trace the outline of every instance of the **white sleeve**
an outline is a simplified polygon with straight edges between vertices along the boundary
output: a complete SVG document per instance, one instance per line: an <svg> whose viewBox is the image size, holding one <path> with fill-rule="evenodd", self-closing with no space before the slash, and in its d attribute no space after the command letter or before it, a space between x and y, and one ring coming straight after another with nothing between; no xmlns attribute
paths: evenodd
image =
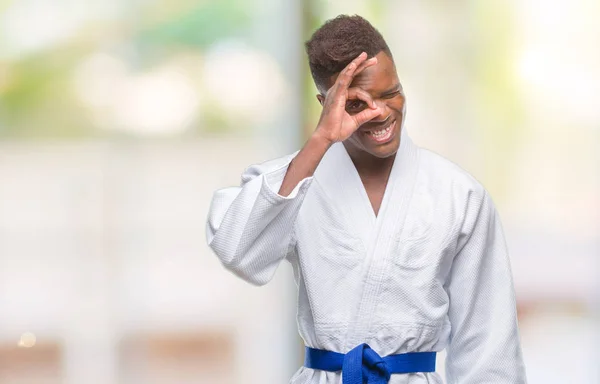
<svg viewBox="0 0 600 384"><path fill-rule="evenodd" d="M263 285L271 280L279 264L287 255L293 245L293 226L306 192L314 177L308 177L300 181L289 195L285 197L277 194L289 165L297 153L280 159L248 167L242 175L242 181L240 187L231 187L217 190L213 196L207 220L206 234L207 242L225 267L243 279L255 285Z"/></svg>
<svg viewBox="0 0 600 384"><path fill-rule="evenodd" d="M515 291L509 258L502 227L495 207L489 195L485 191L482 198L474 198L469 205L468 212L463 227L463 236L459 240L459 251L454 259L446 289L449 295L449 318L451 325L451 331L446 360L446 384L525 384L527 380L522 354L517 319Z"/></svg>

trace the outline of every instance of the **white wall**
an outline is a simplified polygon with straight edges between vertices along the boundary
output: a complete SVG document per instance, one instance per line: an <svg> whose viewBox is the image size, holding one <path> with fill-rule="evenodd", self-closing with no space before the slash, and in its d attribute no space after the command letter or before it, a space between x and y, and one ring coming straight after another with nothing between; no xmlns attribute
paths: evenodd
<svg viewBox="0 0 600 384"><path fill-rule="evenodd" d="M34 332L38 342L56 341L64 347L64 375L66 383L117 383L120 374L119 341L138 335L226 332L233 336L236 361L231 362L236 382L283 382L289 378L290 357L295 349L294 297L291 268L286 264L268 286L255 288L225 271L205 243L205 220L213 189L239 184L239 176L246 166L283 153L265 141L221 139L188 142L156 143L61 142L38 144L2 143L0 147L0 341L16 345L22 332Z"/></svg>

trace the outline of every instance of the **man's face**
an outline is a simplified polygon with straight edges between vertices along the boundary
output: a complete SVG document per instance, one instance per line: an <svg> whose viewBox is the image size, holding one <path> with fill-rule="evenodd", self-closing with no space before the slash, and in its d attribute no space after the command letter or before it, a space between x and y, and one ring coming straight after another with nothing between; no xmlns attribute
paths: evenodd
<svg viewBox="0 0 600 384"><path fill-rule="evenodd" d="M382 108L382 113L359 127L344 143L350 146L359 153L365 152L379 158L384 158L394 155L398 150L400 143L400 135L406 110L405 105L405 97L392 60L386 53L381 52L375 56L378 63L367 68L356 76L350 86L360 88L370 94L376 104ZM358 113L368 107L362 100L352 99L346 102L346 111L352 115ZM338 75L336 74L330 80L329 88L333 85Z"/></svg>

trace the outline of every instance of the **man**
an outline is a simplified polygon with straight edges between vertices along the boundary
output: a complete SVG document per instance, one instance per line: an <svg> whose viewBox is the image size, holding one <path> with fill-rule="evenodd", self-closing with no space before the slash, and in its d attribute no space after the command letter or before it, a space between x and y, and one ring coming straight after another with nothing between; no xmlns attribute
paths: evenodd
<svg viewBox="0 0 600 384"><path fill-rule="evenodd" d="M405 99L390 50L379 32L360 16L340 16L325 23L306 44L311 70L323 109L315 131L299 152L246 168L241 185L215 192L208 218L207 241L226 268L257 286L268 283L282 259L291 263L298 288L298 329L307 346L305 363L291 379L291 383L386 383L398 384L443 383L439 374L435 372L435 353L447 348L446 375L447 384L520 384L526 382L518 332L513 281L500 220L489 194L473 177L453 163L432 152L419 148L411 141L403 125L406 108Z"/></svg>

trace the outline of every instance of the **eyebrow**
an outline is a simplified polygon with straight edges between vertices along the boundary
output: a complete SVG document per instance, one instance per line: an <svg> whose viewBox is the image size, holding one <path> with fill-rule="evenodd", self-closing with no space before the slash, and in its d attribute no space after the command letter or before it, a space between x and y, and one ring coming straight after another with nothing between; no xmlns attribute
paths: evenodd
<svg viewBox="0 0 600 384"><path fill-rule="evenodd" d="M382 92L381 92L379 96L383 96L394 93L400 91L400 83L397 83L392 87Z"/></svg>

